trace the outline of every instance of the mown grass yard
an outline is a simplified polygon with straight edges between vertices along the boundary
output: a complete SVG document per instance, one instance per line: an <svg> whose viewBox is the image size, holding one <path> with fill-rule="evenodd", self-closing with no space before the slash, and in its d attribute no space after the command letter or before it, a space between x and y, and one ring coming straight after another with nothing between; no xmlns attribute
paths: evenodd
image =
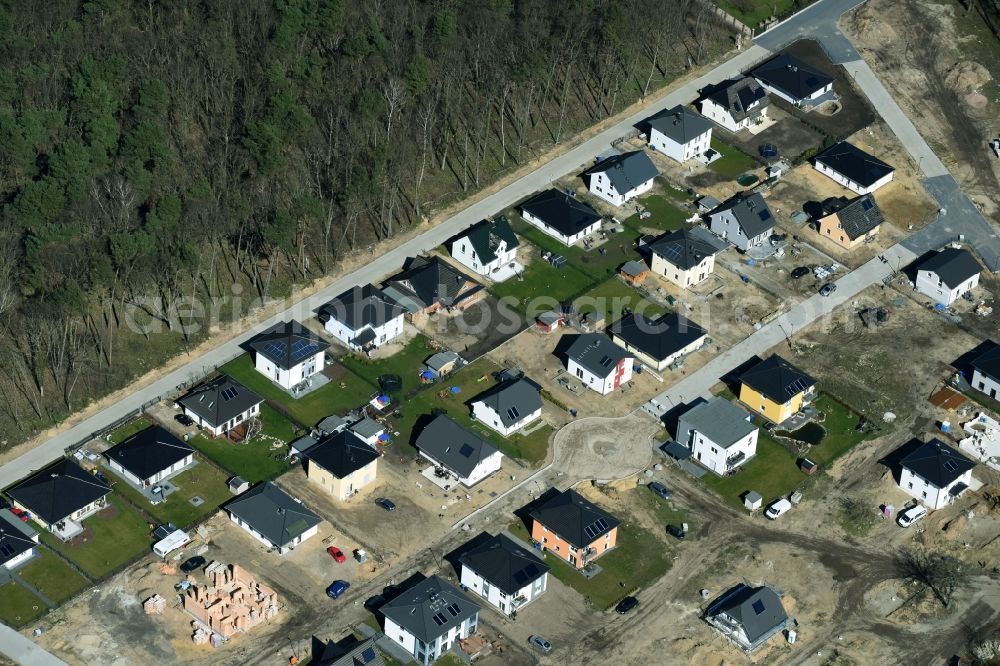
<svg viewBox="0 0 1000 666"><path fill-rule="evenodd" d="M819 444L811 447L806 456L821 466L827 466L855 446L864 441L874 438L876 434L856 430L860 416L828 394L820 394L813 406L825 415L825 419L821 424L827 432Z"/></svg>
<svg viewBox="0 0 1000 666"><path fill-rule="evenodd" d="M422 334L417 334L407 342L404 348L387 357L371 360L360 354L347 354L340 359L340 363L351 372L360 377L373 387L378 387L378 377L385 374L400 375L403 384L402 389L403 394L420 386L419 374L424 368L424 361L435 353L427 337Z"/></svg>
<svg viewBox="0 0 1000 666"><path fill-rule="evenodd" d="M723 176L732 179L736 179L741 175L758 167L758 163L747 155L720 140L713 137L711 147L720 153L721 157L709 165L710 169Z"/></svg>
<svg viewBox="0 0 1000 666"><path fill-rule="evenodd" d="M192 446L231 474L240 476L252 483L263 480L273 479L288 469L286 445L296 437L297 429L269 405L263 404L261 408L262 433L249 441L236 444L229 441L224 437L212 438L202 433L197 434L190 442Z"/></svg>
<svg viewBox="0 0 1000 666"><path fill-rule="evenodd" d="M0 620L12 627L18 628L42 615L47 609L46 605L31 592L12 581L0 586Z"/></svg>
<svg viewBox="0 0 1000 666"><path fill-rule="evenodd" d="M762 496L765 507L773 501L789 494L805 479L805 475L798 469L796 456L769 436L765 431L761 430L758 439L756 456L739 468L737 472L727 477L720 477L709 471L701 479L731 504L737 507L743 507L743 496L747 491L754 490Z"/></svg>
<svg viewBox="0 0 1000 666"><path fill-rule="evenodd" d="M634 232L637 238L639 228L649 228L658 229L664 232L673 231L684 228L685 219L690 215L680 208L673 202L661 195L651 195L640 201L643 206L651 215L645 219L640 219L638 212L627 218L623 224ZM671 193L681 191L670 188Z"/></svg>
<svg viewBox="0 0 1000 666"><path fill-rule="evenodd" d="M172 493L161 503L153 505L140 493L118 477L112 471L104 470L105 475L116 481L114 488L131 502L153 516L161 523L172 523L182 530L204 516L215 511L220 505L231 497L227 483L230 475L196 454L195 458L198 464L170 480L179 489ZM203 503L196 507L189 500L196 496L202 499Z"/></svg>
<svg viewBox="0 0 1000 666"><path fill-rule="evenodd" d="M626 261L638 258L635 248L635 240L639 234L630 232L610 233L606 242L597 247L588 250L579 245L567 246L524 221L518 217L513 223L514 230L525 239L543 251L548 251L555 255L560 255L566 258L567 264L589 277L589 283L585 287L601 281L618 272L618 268Z"/></svg>
<svg viewBox="0 0 1000 666"><path fill-rule="evenodd" d="M600 312L605 318L605 323L609 325L621 318L623 310L627 308L633 311L640 312L651 318L667 312L666 308L646 299L634 288L627 284L619 277L615 276L598 285L574 301L574 305L577 311L581 313Z"/></svg>
<svg viewBox="0 0 1000 666"><path fill-rule="evenodd" d="M526 267L520 279L513 277L503 282L492 285L489 290L495 297L515 310L535 316L546 310L558 309L560 304L589 288L593 282L592 278L569 262L558 269L536 255Z"/></svg>
<svg viewBox="0 0 1000 666"><path fill-rule="evenodd" d="M109 435L109 439L112 444L116 445L124 441L135 434L146 429L154 424L148 417L140 416L129 422L124 424L113 431Z"/></svg>
<svg viewBox="0 0 1000 666"><path fill-rule="evenodd" d="M717 5L749 27L755 28L763 21L772 16L782 17L793 11L803 8L814 0L714 0Z"/></svg>
<svg viewBox="0 0 1000 666"><path fill-rule="evenodd" d="M43 548L38 548L38 554L23 566L17 569L18 575L42 594L55 603L61 603L89 585L88 581L58 556L52 552Z"/></svg>

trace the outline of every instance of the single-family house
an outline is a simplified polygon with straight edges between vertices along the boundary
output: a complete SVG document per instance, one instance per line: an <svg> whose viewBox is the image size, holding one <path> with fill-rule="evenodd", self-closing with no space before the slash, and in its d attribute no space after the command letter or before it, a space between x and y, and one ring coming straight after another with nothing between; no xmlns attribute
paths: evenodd
<svg viewBox="0 0 1000 666"><path fill-rule="evenodd" d="M285 389L290 389L323 370L325 363L325 352L331 345L297 321L292 320L274 325L247 343L254 355L256 370Z"/></svg>
<svg viewBox="0 0 1000 666"><path fill-rule="evenodd" d="M479 274L498 282L505 280L519 272L522 267L516 262L516 251L520 244L506 217L500 217L490 220L483 220L469 228L466 232L451 242L450 254L455 260Z"/></svg>
<svg viewBox="0 0 1000 666"><path fill-rule="evenodd" d="M6 491L14 506L28 513L35 522L64 540L70 539L83 531L82 520L107 506L107 497L111 492L111 487L95 475L88 472L72 459L62 459L30 476Z"/></svg>
<svg viewBox="0 0 1000 666"><path fill-rule="evenodd" d="M972 361L971 366L973 371L971 385L975 389L994 399L1000 399L1000 345L994 343L993 347L980 354Z"/></svg>
<svg viewBox="0 0 1000 666"><path fill-rule="evenodd" d="M520 213L524 220L551 236L569 246L598 231L602 222L602 216L589 205L569 194L553 189L548 189L525 201L520 207Z"/></svg>
<svg viewBox="0 0 1000 666"><path fill-rule="evenodd" d="M509 614L520 609L542 595L547 590L547 579L550 568L532 552L503 533L484 540L459 554L461 584L479 596L502 613Z"/></svg>
<svg viewBox="0 0 1000 666"><path fill-rule="evenodd" d="M387 280L384 292L393 300L403 307L411 318L434 313L442 309L448 310L455 309L462 310L481 300L487 293L481 284L465 274L449 263L436 256L430 258L419 256L410 260L403 271Z"/></svg>
<svg viewBox="0 0 1000 666"><path fill-rule="evenodd" d="M27 522L23 521L9 509L4 508L0 510L0 568L11 570L23 564L33 557L37 552L36 548L39 542L39 535Z"/></svg>
<svg viewBox="0 0 1000 666"><path fill-rule="evenodd" d="M849 200L845 197L829 198L822 202L822 216L817 221L817 230L819 234L847 250L851 250L874 239L885 219L872 194L865 194Z"/></svg>
<svg viewBox="0 0 1000 666"><path fill-rule="evenodd" d="M754 78L742 77L738 79L727 80L706 88L700 91L701 97L697 102L698 110L705 117L734 133L765 123L770 100L764 88Z"/></svg>
<svg viewBox="0 0 1000 666"><path fill-rule="evenodd" d="M312 659L309 666L385 666L385 661L376 648L375 637L360 639L355 638L353 634L349 634L345 638L337 642L331 641L324 643L314 637L313 641Z"/></svg>
<svg viewBox="0 0 1000 666"><path fill-rule="evenodd" d="M477 631L480 607L469 599L461 590L437 576L431 576L402 592L384 604L380 610L384 618L384 635L400 646L422 666L427 666L451 649L455 642L466 639Z"/></svg>
<svg viewBox="0 0 1000 666"><path fill-rule="evenodd" d="M476 397L471 406L473 418L506 437L518 431L541 417L542 401L538 386L526 379L522 378L499 384Z"/></svg>
<svg viewBox="0 0 1000 666"><path fill-rule="evenodd" d="M711 146L712 124L708 119L686 106L678 105L655 116L649 120L649 144L651 148L681 163L708 152Z"/></svg>
<svg viewBox="0 0 1000 666"><path fill-rule="evenodd" d="M649 156L643 151L639 150L607 157L583 172L582 177L588 182L588 190L597 197L615 206L620 206L652 189L653 181L659 173Z"/></svg>
<svg viewBox="0 0 1000 666"><path fill-rule="evenodd" d="M309 509L300 501L290 496L272 482L268 481L254 486L227 503L224 507L233 522L241 527L257 540L280 555L284 555L317 533L321 518Z"/></svg>
<svg viewBox="0 0 1000 666"><path fill-rule="evenodd" d="M978 286L982 267L971 253L965 249L946 248L918 265L917 269L915 287L917 291L945 305L949 305L966 293L971 291Z"/></svg>
<svg viewBox="0 0 1000 666"><path fill-rule="evenodd" d="M935 438L917 446L899 461L900 473L899 485L902 490L932 510L940 509L953 501L969 488L975 463L953 448Z"/></svg>
<svg viewBox="0 0 1000 666"><path fill-rule="evenodd" d="M395 339L403 333L405 310L374 285L369 284L362 287L357 285L318 308L317 315L327 331L350 349L357 351L373 350Z"/></svg>
<svg viewBox="0 0 1000 666"><path fill-rule="evenodd" d="M502 453L481 437L460 425L447 415L440 414L424 427L416 440L416 447L421 455L438 467L445 469L467 487L471 487L500 469L502 462Z"/></svg>
<svg viewBox="0 0 1000 666"><path fill-rule="evenodd" d="M739 378L740 384L739 401L756 413L776 424L780 424L809 404L814 396L816 380L776 354L761 361L744 372Z"/></svg>
<svg viewBox="0 0 1000 666"><path fill-rule="evenodd" d="M891 181L894 175L894 168L864 151L845 141L840 141L818 154L813 161L814 168L843 186L859 194L870 194Z"/></svg>
<svg viewBox="0 0 1000 666"><path fill-rule="evenodd" d="M811 106L830 97L834 81L832 77L788 54L782 54L753 69L750 73L769 93L797 106Z"/></svg>
<svg viewBox="0 0 1000 666"><path fill-rule="evenodd" d="M554 495L531 509L529 515L532 521L531 538L544 549L555 554L577 569L581 569L614 547L617 541L617 531L620 521L602 508L584 498L572 488Z"/></svg>
<svg viewBox="0 0 1000 666"><path fill-rule="evenodd" d="M632 312L611 325L609 329L612 340L649 367L658 371L662 371L683 357L701 348L707 340L707 332L697 324L677 313L668 313L655 318L649 318L645 315L637 312Z"/></svg>
<svg viewBox="0 0 1000 666"><path fill-rule="evenodd" d="M150 487L159 482L178 473L194 464L194 450L190 444L181 440L160 425L154 425L139 432L109 449L104 454L110 469L123 477L132 484L143 487Z"/></svg>
<svg viewBox="0 0 1000 666"><path fill-rule="evenodd" d="M731 473L756 455L758 428L752 424L752 416L724 398L717 396L692 408L679 417L675 440L690 449L692 457L701 465L721 476Z"/></svg>
<svg viewBox="0 0 1000 666"><path fill-rule="evenodd" d="M744 252L752 248L763 245L771 235L776 223L775 218L761 195L757 193L737 193L708 214L708 224L711 231Z"/></svg>
<svg viewBox="0 0 1000 666"><path fill-rule="evenodd" d="M215 436L220 436L235 431L239 432L249 419L259 415L263 398L234 379L223 374L196 387L176 401L184 413Z"/></svg>
<svg viewBox="0 0 1000 666"><path fill-rule="evenodd" d="M343 501L347 500L375 482L377 475L377 463L379 456L377 450L350 430L342 430L324 437L302 454L306 461L306 475L309 480L318 485L336 499Z"/></svg>
<svg viewBox="0 0 1000 666"><path fill-rule="evenodd" d="M772 637L782 631L789 625L790 621L779 597L769 586L751 587L745 584L740 584L725 593L708 607L705 614L706 621L732 642L748 653L752 653L762 646Z"/></svg>
<svg viewBox="0 0 1000 666"><path fill-rule="evenodd" d="M567 351L567 371L587 387L603 395L613 392L632 378L634 360L632 356L605 336L597 333L585 333L576 337Z"/></svg>
<svg viewBox="0 0 1000 666"><path fill-rule="evenodd" d="M714 271L715 255L727 248L725 243L702 227L698 226L669 232L657 238L648 245L650 253L650 268L653 274L662 276L668 281L683 288L688 288L706 280Z"/></svg>

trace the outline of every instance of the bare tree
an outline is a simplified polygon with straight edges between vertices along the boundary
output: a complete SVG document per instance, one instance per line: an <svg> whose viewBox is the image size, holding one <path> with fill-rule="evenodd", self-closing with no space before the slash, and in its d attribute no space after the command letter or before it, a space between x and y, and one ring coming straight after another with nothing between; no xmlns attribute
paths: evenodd
<svg viewBox="0 0 1000 666"><path fill-rule="evenodd" d="M400 80L394 77L390 77L382 84L381 91L387 105L387 116L386 139L389 140L394 116L400 111L406 100L406 91L404 85Z"/></svg>
<svg viewBox="0 0 1000 666"><path fill-rule="evenodd" d="M968 582L969 574L964 564L955 557L941 553L924 551L913 549L904 549L896 556L896 565L900 575L905 579L930 590L942 605L947 609L955 592Z"/></svg>

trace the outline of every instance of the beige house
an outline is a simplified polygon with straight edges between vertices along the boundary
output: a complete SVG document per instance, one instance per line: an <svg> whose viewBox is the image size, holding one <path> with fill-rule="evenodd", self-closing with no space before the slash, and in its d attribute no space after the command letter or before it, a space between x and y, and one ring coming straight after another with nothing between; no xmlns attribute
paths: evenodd
<svg viewBox="0 0 1000 666"><path fill-rule="evenodd" d="M352 431L346 430L329 435L303 453L307 461L306 472L309 480L323 488L337 500L345 501L373 483L377 476L377 468L378 452Z"/></svg>
<svg viewBox="0 0 1000 666"><path fill-rule="evenodd" d="M701 227L692 227L665 234L649 244L651 272L662 277L682 288L688 288L705 280L713 273L715 261L713 256L725 249L726 244Z"/></svg>

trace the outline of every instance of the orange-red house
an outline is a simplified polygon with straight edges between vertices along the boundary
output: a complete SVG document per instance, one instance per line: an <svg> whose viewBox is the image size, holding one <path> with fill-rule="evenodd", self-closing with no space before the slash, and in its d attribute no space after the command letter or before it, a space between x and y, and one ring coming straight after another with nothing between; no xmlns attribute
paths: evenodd
<svg viewBox="0 0 1000 666"><path fill-rule="evenodd" d="M616 545L617 529L620 524L618 519L583 497L573 489L555 495L541 503L530 511L532 538L546 550L554 553L576 568L581 569Z"/></svg>

